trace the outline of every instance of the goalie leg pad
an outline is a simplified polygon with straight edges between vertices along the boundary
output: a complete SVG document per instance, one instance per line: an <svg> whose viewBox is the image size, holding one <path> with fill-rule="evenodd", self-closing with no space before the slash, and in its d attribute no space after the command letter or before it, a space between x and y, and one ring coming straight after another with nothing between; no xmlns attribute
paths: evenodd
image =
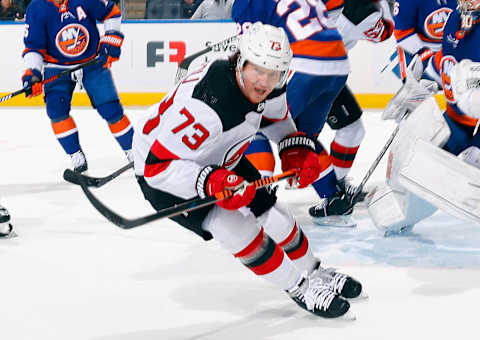
<svg viewBox="0 0 480 340"><path fill-rule="evenodd" d="M387 177L389 184L394 185L398 177L398 173L408 159L416 140L420 138L434 145L442 147L450 137L450 129L441 112L434 98L431 97L426 100L405 119L400 122L400 129L392 144L391 153L389 159L389 165L387 173Z"/></svg>
<svg viewBox="0 0 480 340"><path fill-rule="evenodd" d="M479 169L463 161L452 154L441 149L425 141L418 139L415 143L407 162L401 168L399 174L398 183L406 189L444 211L459 218L480 223L480 171Z"/></svg>
<svg viewBox="0 0 480 340"><path fill-rule="evenodd" d="M387 236L404 233L411 230L416 223L432 215L437 209L427 202L409 192L406 192L400 189L395 189L385 184L376 187L369 194L367 198L367 204L368 212L376 227Z"/></svg>

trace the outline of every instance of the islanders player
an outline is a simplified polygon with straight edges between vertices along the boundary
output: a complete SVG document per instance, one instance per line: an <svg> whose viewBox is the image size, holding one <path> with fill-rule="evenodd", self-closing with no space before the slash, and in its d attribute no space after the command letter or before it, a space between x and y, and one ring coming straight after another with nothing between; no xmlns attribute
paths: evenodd
<svg viewBox="0 0 480 340"><path fill-rule="evenodd" d="M447 21L450 14L457 5L456 0L397 0L394 5L393 16L394 14L395 27L394 34L397 41L398 66L393 71L404 81L407 67L415 55L419 56L425 68L432 55L441 48L442 39L444 26Z"/></svg>
<svg viewBox="0 0 480 340"><path fill-rule="evenodd" d="M74 171L82 172L88 169L87 161L81 148L76 124L70 115L72 95L76 84L85 89L94 107L107 122L112 133L130 161L133 130L129 120L124 114L110 71L111 64L119 59L124 36L120 31L121 19L121 11L111 0L33 0L29 5L26 12L23 59L26 67L22 80L24 88L31 87L26 93L27 97L39 96L44 90L47 115L49 116L54 133L65 152L71 156ZM47 84L43 88L40 82L43 77L47 78L59 73L66 68L91 60L99 55L100 62L76 72L69 78L62 78ZM96 25L97 21L104 22L105 34L101 37Z"/></svg>
<svg viewBox="0 0 480 340"><path fill-rule="evenodd" d="M478 185L475 180L480 177L480 135L478 131L480 112L480 51L477 44L480 39L480 0L458 0L458 8L451 13L443 31L442 47L432 59L435 67L427 70L429 76L436 76L429 71L438 71L436 78L441 78L448 109L442 114L434 99L426 100L402 123L390 156L390 175L386 186L375 191L369 201L369 212L377 226L387 235L411 230L416 223L432 214L438 208L458 217L480 223L480 212L477 207L478 197ZM418 99L418 93L414 91L406 97ZM421 119L424 124L413 124ZM434 118L429 121L425 119L429 116Z"/></svg>
<svg viewBox="0 0 480 340"><path fill-rule="evenodd" d="M328 114L328 122L338 133L331 147L333 155L329 155L322 145L317 141L317 150L323 166L321 176L312 186L321 198L320 203L310 208L309 212L317 224L353 226L350 217L352 210L349 196L343 181L336 178L343 179L350 168L364 134L363 124L360 119L361 110L350 91L345 86L345 81L350 70L344 43L346 39L342 37L336 27L337 18L344 9L344 0L314 1L263 0L259 1L236 0L232 10L232 18L243 28L253 21L260 21L284 28L288 35L294 55L291 67L293 71L288 84L287 96L290 110L298 129L316 138L322 129ZM376 42L384 40L390 36L393 26L386 3L377 6L376 1L362 1L360 6L356 0L345 2L346 16L340 15L344 20L345 33L350 32L349 40L353 45L358 39L365 38ZM265 175L272 174L274 166L274 160L268 140L264 136L258 135L246 152L248 158ZM332 104L340 92L336 104L332 109Z"/></svg>
<svg viewBox="0 0 480 340"><path fill-rule="evenodd" d="M293 54L291 68L294 72L288 82L287 97L290 111L299 131L304 132L315 140L325 124L326 119L333 102L344 86L350 69L346 50L340 34L333 23L328 20L327 9L321 1L317 6L304 0L293 1L287 0L266 0L258 1L236 0L232 8L232 19L238 23L239 31L243 31L253 22L260 21L264 23L283 28L287 34ZM321 172L318 180L312 184L314 188L321 197L333 196L338 192L336 176L328 154L324 147L317 141L315 150L321 160L322 166ZM246 154L260 150L267 150L266 157L271 153L266 139L262 140L256 139ZM338 210L338 214L351 210L344 194L339 194L337 202L344 202ZM249 158L254 164L256 160Z"/></svg>

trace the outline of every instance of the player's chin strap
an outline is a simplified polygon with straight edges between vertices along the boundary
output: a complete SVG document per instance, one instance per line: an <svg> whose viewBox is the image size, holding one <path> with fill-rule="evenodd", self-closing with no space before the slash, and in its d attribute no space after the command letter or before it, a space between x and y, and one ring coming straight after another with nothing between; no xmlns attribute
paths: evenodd
<svg viewBox="0 0 480 340"><path fill-rule="evenodd" d="M63 77L70 76L75 72L84 68L101 62L98 58L96 58L89 61L69 69L67 69L61 72L43 80L41 83L44 85L51 82ZM2 103L16 96L26 92L28 90L32 88L30 87L28 88L24 88L20 90L14 92L0 98L0 103Z"/></svg>
<svg viewBox="0 0 480 340"><path fill-rule="evenodd" d="M121 216L109 208L96 197L90 190L85 177L76 173L72 173L76 177L76 182L78 182L90 203L105 217L114 224L123 229L131 229L159 219L176 216L181 214L214 204L220 200L233 196L236 192L229 190L225 190L214 195L203 198L192 199L158 211L156 213L133 219L128 219ZM268 186L272 184L298 175L298 171L290 170L277 175L269 177L265 177L250 183L257 189Z"/></svg>

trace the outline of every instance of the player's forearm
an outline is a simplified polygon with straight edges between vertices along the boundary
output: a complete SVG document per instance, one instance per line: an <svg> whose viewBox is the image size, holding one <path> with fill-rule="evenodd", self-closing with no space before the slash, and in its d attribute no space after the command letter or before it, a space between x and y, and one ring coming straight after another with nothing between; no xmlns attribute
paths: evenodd
<svg viewBox="0 0 480 340"><path fill-rule="evenodd" d="M25 67L27 69L36 69L41 71L43 68L43 57L41 54L34 51L30 51L23 56Z"/></svg>

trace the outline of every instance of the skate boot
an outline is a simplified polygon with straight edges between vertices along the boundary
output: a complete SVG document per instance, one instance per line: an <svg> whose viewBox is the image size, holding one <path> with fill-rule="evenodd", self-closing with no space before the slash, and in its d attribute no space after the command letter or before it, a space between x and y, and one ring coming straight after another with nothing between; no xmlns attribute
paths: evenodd
<svg viewBox="0 0 480 340"><path fill-rule="evenodd" d="M82 150L80 150L70 155L72 162L73 171L79 173L85 172L88 168L88 166L86 158Z"/></svg>
<svg viewBox="0 0 480 340"><path fill-rule="evenodd" d="M344 298L350 299L357 298L367 298L367 295L363 292L361 283L355 279L345 274L338 272L333 268L322 268L319 260L315 265L314 269L309 277L312 279L318 278L323 279L333 292L339 295Z"/></svg>
<svg viewBox="0 0 480 340"><path fill-rule="evenodd" d="M10 215L7 209L0 205L0 238L7 238L15 236L15 232L13 231L13 227L11 223L10 222Z"/></svg>
<svg viewBox="0 0 480 340"><path fill-rule="evenodd" d="M302 308L318 316L326 318L335 318L343 316L349 311L350 306L349 302L333 292L328 284L321 278L310 279L304 275L300 279L294 287L287 291L290 297ZM352 318L352 315L348 315L347 318Z"/></svg>
<svg viewBox="0 0 480 340"><path fill-rule="evenodd" d="M319 225L337 227L356 227L356 223L352 220L351 215L353 211L353 206L350 201L350 198L339 185L339 191L329 197L321 199L320 203L309 208L309 213L312 218L314 223Z"/></svg>
<svg viewBox="0 0 480 340"><path fill-rule="evenodd" d="M355 193L358 187L352 184L346 177L343 178L337 181L340 188L344 191L349 198L351 201L351 199ZM353 201L353 205L357 204L355 203L363 202L368 193L367 191L361 190L358 194Z"/></svg>

